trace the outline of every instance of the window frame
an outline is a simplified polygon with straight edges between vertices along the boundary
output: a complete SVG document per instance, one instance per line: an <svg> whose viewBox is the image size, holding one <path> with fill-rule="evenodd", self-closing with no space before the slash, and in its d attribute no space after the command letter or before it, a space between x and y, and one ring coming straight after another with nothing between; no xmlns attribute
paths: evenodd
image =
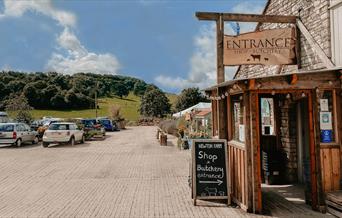
<svg viewBox="0 0 342 218"><path fill-rule="evenodd" d="M337 101L336 90L334 89L323 89L319 90L322 92L322 97L319 98L322 99L324 98L323 95L325 91L331 92L332 94L332 109L331 113L333 125L332 123L333 136L334 135L332 142L321 142L321 129L319 124L319 128L319 141L320 145L324 146L329 145L338 145L339 143L339 136L337 118L337 104L336 106ZM318 104L317 113L319 114L317 114L320 124L320 119L321 107L320 103Z"/></svg>

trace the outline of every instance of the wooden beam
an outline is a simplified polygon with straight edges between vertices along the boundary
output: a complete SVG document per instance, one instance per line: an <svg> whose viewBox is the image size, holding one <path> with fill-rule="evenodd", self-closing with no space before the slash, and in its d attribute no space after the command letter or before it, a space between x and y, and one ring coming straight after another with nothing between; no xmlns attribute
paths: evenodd
<svg viewBox="0 0 342 218"><path fill-rule="evenodd" d="M253 22L272 23L296 23L296 16L290 16L270 15L250 14L245 14L229 13L225 13L205 12L196 12L196 17L200 20L218 20L222 15L223 21L230 21L249 22Z"/></svg>
<svg viewBox="0 0 342 218"><path fill-rule="evenodd" d="M255 79L251 79L250 81L249 79L249 85L248 89L253 90L255 89Z"/></svg>
<svg viewBox="0 0 342 218"><path fill-rule="evenodd" d="M224 99L218 100L218 115L217 113L218 119L218 135L219 139L228 139L227 134L228 136L227 123L227 101L224 97ZM218 96L221 96L225 94L224 90L219 89L217 90Z"/></svg>
<svg viewBox="0 0 342 218"><path fill-rule="evenodd" d="M304 25L298 18L297 21L297 26L308 42L314 51L318 56L326 67L329 68L333 68L334 66L334 65L330 59L327 56L322 49L316 42L310 33Z"/></svg>
<svg viewBox="0 0 342 218"><path fill-rule="evenodd" d="M224 23L222 19L222 16L220 16L220 18L216 21L217 41L217 84L219 84L225 82L225 77L224 60Z"/></svg>
<svg viewBox="0 0 342 218"><path fill-rule="evenodd" d="M252 212L253 210L253 180L253 172L252 161L253 155L252 151L251 138L251 122L250 118L251 113L250 96L250 92L245 92L243 95L244 106L245 110L244 120L245 126L245 140L246 158L245 162L246 180L246 194L247 192L246 199L247 197L246 205L248 209L248 211Z"/></svg>

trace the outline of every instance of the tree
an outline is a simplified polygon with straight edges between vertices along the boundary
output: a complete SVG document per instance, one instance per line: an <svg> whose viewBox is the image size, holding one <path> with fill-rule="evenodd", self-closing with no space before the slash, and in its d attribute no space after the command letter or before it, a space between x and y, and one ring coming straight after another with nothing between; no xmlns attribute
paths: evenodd
<svg viewBox="0 0 342 218"><path fill-rule="evenodd" d="M138 81L134 84L133 93L138 96L143 96L146 90L146 83L142 81Z"/></svg>
<svg viewBox="0 0 342 218"><path fill-rule="evenodd" d="M178 111L182 111L183 110L199 103L200 102L208 102L208 101L202 94L199 89L200 88L186 88L188 89L183 89L181 93L177 98L175 107Z"/></svg>
<svg viewBox="0 0 342 218"><path fill-rule="evenodd" d="M33 118L30 111L33 109L28 103L28 101L26 97L22 94L18 95L14 94L12 94L10 98L5 102L6 106L6 111L12 112L16 113L15 118L18 122L31 123L33 119Z"/></svg>
<svg viewBox="0 0 342 218"><path fill-rule="evenodd" d="M151 89L150 91L146 91L144 95L141 100L141 104L139 110L141 115L145 116L158 117L163 117L171 111L171 103L170 105L169 100L166 96L161 90L157 89Z"/></svg>
<svg viewBox="0 0 342 218"><path fill-rule="evenodd" d="M113 91L115 95L119 96L121 98L128 95L129 93L129 89L127 89L127 88L123 83L119 82L115 84L115 87Z"/></svg>
<svg viewBox="0 0 342 218"><path fill-rule="evenodd" d="M64 97L65 94L61 92L57 92L55 96L51 98L51 106L58 109L63 109L67 108L67 104Z"/></svg>

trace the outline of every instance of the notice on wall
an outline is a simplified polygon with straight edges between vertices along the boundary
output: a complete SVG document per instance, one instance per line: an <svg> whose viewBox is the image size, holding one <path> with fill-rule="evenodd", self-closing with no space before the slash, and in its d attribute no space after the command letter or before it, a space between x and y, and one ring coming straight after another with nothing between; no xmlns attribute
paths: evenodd
<svg viewBox="0 0 342 218"><path fill-rule="evenodd" d="M228 66L237 65L254 65L258 64L265 65L285 65L296 64L296 32L294 28L284 28L278 29L266 30L242 34L237 36L230 36L228 35L224 36L224 65Z"/></svg>
<svg viewBox="0 0 342 218"><path fill-rule="evenodd" d="M320 129L323 130L332 130L332 116L331 112L320 112Z"/></svg>
<svg viewBox="0 0 342 218"><path fill-rule="evenodd" d="M329 111L329 108L328 99L320 99L320 110L323 111Z"/></svg>
<svg viewBox="0 0 342 218"><path fill-rule="evenodd" d="M203 140L193 140L192 155L192 195L194 199L194 203L196 206L196 199L228 199L229 193L228 195L227 174L227 149L226 140L220 140L207 139Z"/></svg>

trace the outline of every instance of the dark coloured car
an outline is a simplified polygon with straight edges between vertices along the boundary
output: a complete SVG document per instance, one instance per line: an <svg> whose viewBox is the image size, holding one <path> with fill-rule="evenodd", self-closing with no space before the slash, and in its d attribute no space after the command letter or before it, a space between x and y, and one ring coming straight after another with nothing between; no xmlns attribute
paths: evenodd
<svg viewBox="0 0 342 218"><path fill-rule="evenodd" d="M99 119L99 121L104 127L106 131L117 131L118 129L118 128L115 122L113 122L109 119Z"/></svg>
<svg viewBox="0 0 342 218"><path fill-rule="evenodd" d="M87 139L89 139L93 137L100 137L98 136L104 137L105 135L105 129L101 123L100 123L95 119L81 119L80 121L82 125Z"/></svg>

